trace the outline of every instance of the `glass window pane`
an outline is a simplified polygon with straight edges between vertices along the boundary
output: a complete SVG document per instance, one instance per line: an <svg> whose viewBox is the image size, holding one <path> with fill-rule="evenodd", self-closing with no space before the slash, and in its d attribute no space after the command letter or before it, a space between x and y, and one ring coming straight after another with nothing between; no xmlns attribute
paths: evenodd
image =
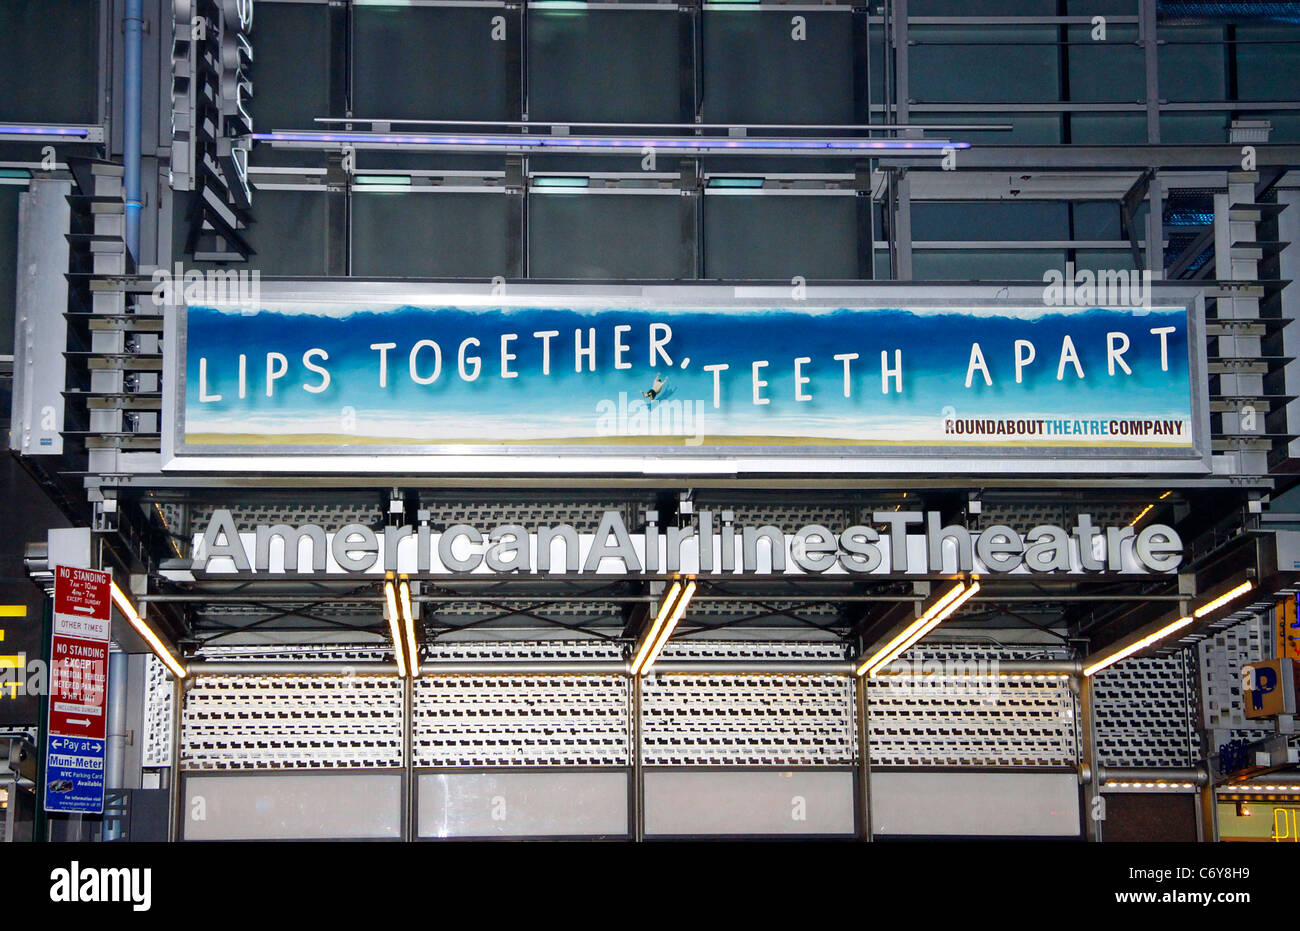
<svg viewBox="0 0 1300 931"><path fill-rule="evenodd" d="M1146 99L1143 49L1134 43L1137 37L1136 27L1112 25L1107 28L1106 40L1092 40L1089 26L1070 27L1066 32L1072 44L1068 47L1069 75L1069 100L1088 102L1134 102Z"/></svg>
<svg viewBox="0 0 1300 931"><path fill-rule="evenodd" d="M1055 28L976 28L914 27L910 34L919 43L910 48L910 95L916 102L1048 102L1059 100L1059 61ZM1011 48L997 45L1006 42L1024 43Z"/></svg>
<svg viewBox="0 0 1300 931"><path fill-rule="evenodd" d="M529 195L529 262L530 278L634 279L673 279L690 276L690 269L682 267L682 198L676 196L634 195L534 194Z"/></svg>
<svg viewBox="0 0 1300 931"><path fill-rule="evenodd" d="M1300 29L1293 26L1239 26L1236 31L1238 99L1244 101L1294 101L1300 98Z"/></svg>
<svg viewBox="0 0 1300 931"><path fill-rule="evenodd" d="M1017 202L914 202L912 206L913 239L919 241L982 241L1039 239L1060 240L1068 238L1069 219L1067 204L1047 201Z"/></svg>
<svg viewBox="0 0 1300 931"><path fill-rule="evenodd" d="M314 118L329 116L329 73L330 65L328 9L320 4L265 3L257 5L253 32L250 39L254 48L254 93L250 109L257 132L280 129L315 129Z"/></svg>
<svg viewBox="0 0 1300 931"><path fill-rule="evenodd" d="M1160 28L1159 34L1165 43L1158 48L1160 97L1172 102L1225 100L1226 92L1226 59L1225 48L1222 43L1224 29L1217 27Z"/></svg>
<svg viewBox="0 0 1300 931"><path fill-rule="evenodd" d="M1070 114L1071 140L1074 144L1095 145L1144 144L1147 140L1146 116L1144 112L1124 113L1107 112L1098 114L1084 113Z"/></svg>
<svg viewBox="0 0 1300 931"><path fill-rule="evenodd" d="M518 119L520 114L508 112L508 52L519 45L519 37L507 31L503 40L493 39L493 19L503 15L500 7L478 9L439 7L364 7L353 8L354 37L353 80L354 110L358 116L399 119L452 119L505 120Z"/></svg>
<svg viewBox="0 0 1300 931"><path fill-rule="evenodd" d="M310 130L319 128L314 118L329 116L329 74L330 64L328 8L317 4L266 3L257 5L251 41L254 47L253 96L250 107L255 130L261 132L286 129ZM302 166L324 167L327 160L323 153L304 150L273 148L267 143L255 144L249 157L253 165Z"/></svg>
<svg viewBox="0 0 1300 931"><path fill-rule="evenodd" d="M352 196L352 273L357 276L469 277L484 278L507 274L507 223L509 202L506 194L357 193Z"/></svg>
<svg viewBox="0 0 1300 931"><path fill-rule="evenodd" d="M851 17L847 12L819 13L800 9L797 14L805 19L805 39L793 39L792 13L754 10L704 12L703 16L703 65L705 122L838 124L853 122L853 62Z"/></svg>
<svg viewBox="0 0 1300 931"><path fill-rule="evenodd" d="M858 273L856 198L835 196L756 196L707 196L705 202L705 277L728 279L790 279L798 275L810 280L856 278Z"/></svg>
<svg viewBox="0 0 1300 931"><path fill-rule="evenodd" d="M530 11L528 28L529 118L535 120L586 120L612 122L678 122L680 115L678 17L674 7L663 11Z"/></svg>
<svg viewBox="0 0 1300 931"><path fill-rule="evenodd" d="M14 319L16 304L16 285L18 234L18 199L28 188L24 185L0 185L0 354L12 354L14 350Z"/></svg>
<svg viewBox="0 0 1300 931"><path fill-rule="evenodd" d="M1027 280L1041 281L1046 270L1064 268L1065 252L1056 250L960 250L922 249L913 251L913 275L916 280Z"/></svg>
<svg viewBox="0 0 1300 931"><path fill-rule="evenodd" d="M0 65L0 119L19 122L56 123L97 123L98 41L99 3L94 0L42 0L38 2L14 2L0 3L0 35L8 39Z"/></svg>

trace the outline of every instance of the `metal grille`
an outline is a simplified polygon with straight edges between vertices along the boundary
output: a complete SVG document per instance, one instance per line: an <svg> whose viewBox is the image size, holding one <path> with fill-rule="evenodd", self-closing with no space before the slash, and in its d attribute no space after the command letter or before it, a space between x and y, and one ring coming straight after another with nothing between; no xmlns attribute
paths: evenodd
<svg viewBox="0 0 1300 931"><path fill-rule="evenodd" d="M181 766L188 770L219 770L322 769L395 767L402 766L402 681L394 677L354 676L210 676L197 679L188 689L182 712Z"/></svg>
<svg viewBox="0 0 1300 931"><path fill-rule="evenodd" d="M383 507L377 502L355 502L351 503L290 504L236 505L229 506L237 528L243 531L251 531L258 525L273 525L283 523L295 526L316 523L333 529L353 522L373 527L382 525L384 518ZM194 505L192 527L203 528L209 523L214 508L210 505Z"/></svg>
<svg viewBox="0 0 1300 931"><path fill-rule="evenodd" d="M611 641L594 639L578 640L556 640L550 641L493 641L437 642L426 646L425 661L434 664L441 662L500 662L504 661L537 662L618 661L623 658L621 644Z"/></svg>
<svg viewBox="0 0 1300 931"><path fill-rule="evenodd" d="M1100 765L1115 767L1184 767L1194 765L1199 754L1199 744L1193 712L1196 700L1193 679L1184 653L1176 656L1128 659L1096 675L1092 680L1097 758Z"/></svg>
<svg viewBox="0 0 1300 931"><path fill-rule="evenodd" d="M481 500L456 502L429 500L421 505L428 510L435 529L462 523L482 528L511 523L527 526L569 524L579 533L595 533L605 510L623 511L624 502L615 500L593 501L534 501L517 503Z"/></svg>
<svg viewBox="0 0 1300 931"><path fill-rule="evenodd" d="M340 644L326 645L309 644L300 646L270 645L207 645L198 650L198 656L205 660L224 662L282 662L301 661L324 662L382 662L391 659L391 649L386 645L359 644L345 645Z"/></svg>
<svg viewBox="0 0 1300 931"><path fill-rule="evenodd" d="M1075 767L1077 760L1075 700L1065 680L1036 677L996 677L994 662L1042 655L1042 650L1003 648L964 644L941 644L925 648L914 648L907 657L921 672L907 677L890 676L872 679L869 688L869 729L872 766L955 766ZM950 663L966 666L967 677L946 672Z"/></svg>
<svg viewBox="0 0 1300 931"><path fill-rule="evenodd" d="M734 512L737 525L756 527L769 524L779 527L798 527L812 523L818 523L837 531L856 522L852 508L796 504L747 504L733 505L729 503L716 502L709 504L697 503L697 508L715 511L715 522L721 510L729 510Z"/></svg>
<svg viewBox="0 0 1300 931"><path fill-rule="evenodd" d="M791 627L798 623L790 615L824 625L834 622L842 616L842 606L829 602L823 603L783 600L779 597L765 598L761 600L696 601L691 604L688 614L689 621L702 621L706 619L747 617L753 619L768 617L778 619L788 616Z"/></svg>
<svg viewBox="0 0 1300 931"><path fill-rule="evenodd" d="M1242 664L1265 658L1266 620L1256 616L1199 643L1200 659L1200 691L1204 698L1204 726L1210 730L1231 730L1237 737L1258 738L1259 732L1270 728L1270 723L1253 721L1245 718L1240 676Z"/></svg>
<svg viewBox="0 0 1300 931"><path fill-rule="evenodd" d="M984 501L980 513L972 517L972 528L981 529L1000 524L1026 531L1035 526L1047 524L1069 527L1075 523L1079 510L1091 515L1096 526L1127 525L1143 506L1106 506L1099 503L1089 503L1085 505L1050 503L1032 504Z"/></svg>
<svg viewBox="0 0 1300 931"><path fill-rule="evenodd" d="M539 615L557 620L588 623L604 619L618 619L621 628L621 609L618 603L608 602L575 600L571 602L552 602L531 604L516 601L492 603L490 595L484 595L481 600L470 599L445 602L424 606L424 617L432 622L492 618L502 621L513 618L530 621Z"/></svg>
<svg viewBox="0 0 1300 931"><path fill-rule="evenodd" d="M789 661L828 662L844 661L845 657L843 647L837 642L824 641L794 642L715 640L690 639L668 641L661 654L661 660L692 661Z"/></svg>
<svg viewBox="0 0 1300 931"><path fill-rule="evenodd" d="M172 765L172 734L174 689L173 684L162 663L153 654L147 654L145 663L146 677L144 711L144 734L141 765L146 768L168 767Z"/></svg>
<svg viewBox="0 0 1300 931"><path fill-rule="evenodd" d="M852 764L856 746L852 685L845 677L784 675L700 676L667 675L646 677L642 684L642 748L644 765L814 766Z"/></svg>
<svg viewBox="0 0 1300 931"><path fill-rule="evenodd" d="M628 688L625 679L615 676L503 676L487 677L431 675L415 681L412 738L414 766L421 767L585 767L630 765Z"/></svg>

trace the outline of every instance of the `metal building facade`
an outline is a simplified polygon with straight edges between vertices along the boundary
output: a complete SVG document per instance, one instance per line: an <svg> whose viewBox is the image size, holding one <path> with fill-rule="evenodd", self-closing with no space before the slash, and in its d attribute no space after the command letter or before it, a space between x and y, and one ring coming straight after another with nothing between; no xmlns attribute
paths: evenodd
<svg viewBox="0 0 1300 931"><path fill-rule="evenodd" d="M1285 655L1297 588L1293 330L1300 116L1293 5L1115 2L573 3L144 0L137 110L127 0L60 0L5 9L5 31L28 36L0 137L0 328L13 364L9 444L20 481L61 511L20 532L6 585L48 584L61 545L45 533L56 521L78 528L188 675L177 681L124 616L115 619L121 716L134 738L109 749L121 772L104 821L56 822L55 835L187 839L541 837L1060 837L1118 841L1158 823L1162 840L1217 840L1235 798L1295 800L1290 723L1246 719L1239 686L1242 664ZM1052 272L1068 287L1108 280L1147 288L1121 309L1187 308L1191 446L1175 456L1078 455L1065 446L971 456L907 444L897 453L786 456L771 448L637 453L611 466L606 451L487 449L485 460L440 459L446 448L317 456L311 450L223 447L205 456L183 443L186 392L197 377L185 331L185 274L280 301L489 306L538 299L880 308L1042 306ZM1103 529L1174 528L1183 545L1177 570L978 574L979 593L877 677L856 675L863 663L970 570L847 574L681 571L699 586L648 676L629 673L674 577L668 570L545 574L408 570L420 674L397 674L382 571L206 572L203 535L225 511L240 534L278 525L346 529L568 526L585 541L616 513L640 545L647 525L698 529L702 512L747 527L877 527L892 513L920 512L970 532L1074 525L1082 513ZM1246 580L1251 590L1093 676L1085 668L1170 619L1192 615ZM30 707L4 723L41 740ZM159 282L175 284L180 300L157 300Z"/></svg>

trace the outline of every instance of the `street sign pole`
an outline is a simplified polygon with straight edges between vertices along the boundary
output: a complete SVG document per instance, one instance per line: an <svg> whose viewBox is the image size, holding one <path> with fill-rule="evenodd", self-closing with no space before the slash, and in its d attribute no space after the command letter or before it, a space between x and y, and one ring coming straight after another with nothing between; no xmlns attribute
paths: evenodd
<svg viewBox="0 0 1300 931"><path fill-rule="evenodd" d="M37 773L34 788L37 795L33 823L33 837L36 842L49 842L49 821L44 804L44 793L46 762L49 744L48 725L49 721L47 700L38 701L38 737L42 750L37 753ZM53 601L47 597L42 602L41 658L45 675L46 690L48 694L51 663L51 652Z"/></svg>

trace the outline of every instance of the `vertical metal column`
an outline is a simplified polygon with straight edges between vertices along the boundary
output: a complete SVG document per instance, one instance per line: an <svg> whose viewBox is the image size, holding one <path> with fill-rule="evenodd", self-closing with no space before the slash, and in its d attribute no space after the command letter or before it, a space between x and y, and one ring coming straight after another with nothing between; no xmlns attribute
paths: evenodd
<svg viewBox="0 0 1300 931"><path fill-rule="evenodd" d="M351 274L351 172L343 171L341 155L329 155L327 164L326 185L326 215L325 274L331 277L344 277ZM352 117L352 89L351 4L329 4L330 65L329 108L331 117Z"/></svg>
<svg viewBox="0 0 1300 931"><path fill-rule="evenodd" d="M894 118L886 121L905 125L910 121L909 102L909 51L908 0L893 0L889 28L889 39L892 53L888 56L892 63L893 81L893 108ZM887 108L891 101L886 101Z"/></svg>
<svg viewBox="0 0 1300 931"><path fill-rule="evenodd" d="M105 771L104 776L104 790L124 788L126 722L127 718L127 654L120 651L111 651L109 655L107 688L108 692ZM117 819L110 820L105 818L102 839L106 841L117 840L121 835L121 822Z"/></svg>
<svg viewBox="0 0 1300 931"><path fill-rule="evenodd" d="M413 678L403 676L403 786L402 790L403 806L403 821L401 833L402 840L408 842L416 839L415 785L413 759Z"/></svg>
<svg viewBox="0 0 1300 931"><path fill-rule="evenodd" d="M1146 261L1145 266L1150 272L1153 280L1163 280L1165 264L1163 246L1163 185L1158 175L1151 177L1148 187L1148 197L1149 211L1146 220L1146 233L1145 237Z"/></svg>
<svg viewBox="0 0 1300 931"><path fill-rule="evenodd" d="M912 252L912 233L910 209L910 183L904 169L890 170L889 177L888 205L890 221L889 239L892 279L908 281L913 278Z"/></svg>
<svg viewBox="0 0 1300 931"><path fill-rule="evenodd" d="M864 280L875 278L874 259L874 203L872 197L872 162L865 160L854 164L856 196L855 203L855 215L857 235L857 278ZM862 123L871 123L870 72L870 22L869 7L856 5L852 11L853 99L854 121Z"/></svg>
<svg viewBox="0 0 1300 931"><path fill-rule="evenodd" d="M42 696L38 702L38 744L35 787L35 805L33 827L33 841L38 842L48 842L50 828L49 817L45 810L46 761L49 735L48 696ZM43 666L47 671L51 668L52 654L53 597L44 597L42 604L42 625L41 658Z"/></svg>
<svg viewBox="0 0 1300 931"><path fill-rule="evenodd" d="M1158 62L1157 27L1157 0L1139 0L1139 40L1143 47L1144 54L1146 119L1147 123L1147 141L1149 145L1160 144ZM1157 268L1161 267L1149 262L1148 266L1155 272Z"/></svg>
<svg viewBox="0 0 1300 931"><path fill-rule="evenodd" d="M870 787L870 755L869 700L867 676L856 676L855 690L858 745L857 776L857 792L859 813L858 836L860 841L868 842L872 840L871 796Z"/></svg>
<svg viewBox="0 0 1300 931"><path fill-rule="evenodd" d="M1084 829L1085 839L1090 842L1102 841L1103 819L1098 816L1104 813L1104 808L1097 801L1101 794L1096 753L1096 741L1092 682L1091 677L1080 675L1070 680L1077 684L1077 694L1080 712L1079 720L1080 732L1081 756L1079 768L1080 776L1083 781L1082 790Z"/></svg>
<svg viewBox="0 0 1300 931"><path fill-rule="evenodd" d="M181 734L182 712L185 695L185 679L173 679L173 697L171 739L171 764L169 774L169 809L168 842L176 842L182 838L182 820L184 816L184 801L181 795L181 751Z"/></svg>
<svg viewBox="0 0 1300 931"><path fill-rule="evenodd" d="M632 764L632 798L633 814L632 834L634 842L644 841L644 780L643 776L641 730L642 703L641 676L634 675L629 677L630 733L630 748Z"/></svg>
<svg viewBox="0 0 1300 931"><path fill-rule="evenodd" d="M528 277L527 188L528 167L526 157L518 155L507 155L504 159L505 184L507 201L506 234L506 266L501 272L503 277L521 279ZM507 97L507 111L513 119L528 121L527 64L527 3L507 4L507 47L505 56ZM512 29L515 41L509 42ZM525 127L520 132L527 133L529 128Z"/></svg>
<svg viewBox="0 0 1300 931"><path fill-rule="evenodd" d="M1219 842L1220 838L1219 832L1217 796L1211 771L1210 777L1205 786L1201 787L1197 793L1199 811L1198 832L1199 841L1209 843Z"/></svg>

